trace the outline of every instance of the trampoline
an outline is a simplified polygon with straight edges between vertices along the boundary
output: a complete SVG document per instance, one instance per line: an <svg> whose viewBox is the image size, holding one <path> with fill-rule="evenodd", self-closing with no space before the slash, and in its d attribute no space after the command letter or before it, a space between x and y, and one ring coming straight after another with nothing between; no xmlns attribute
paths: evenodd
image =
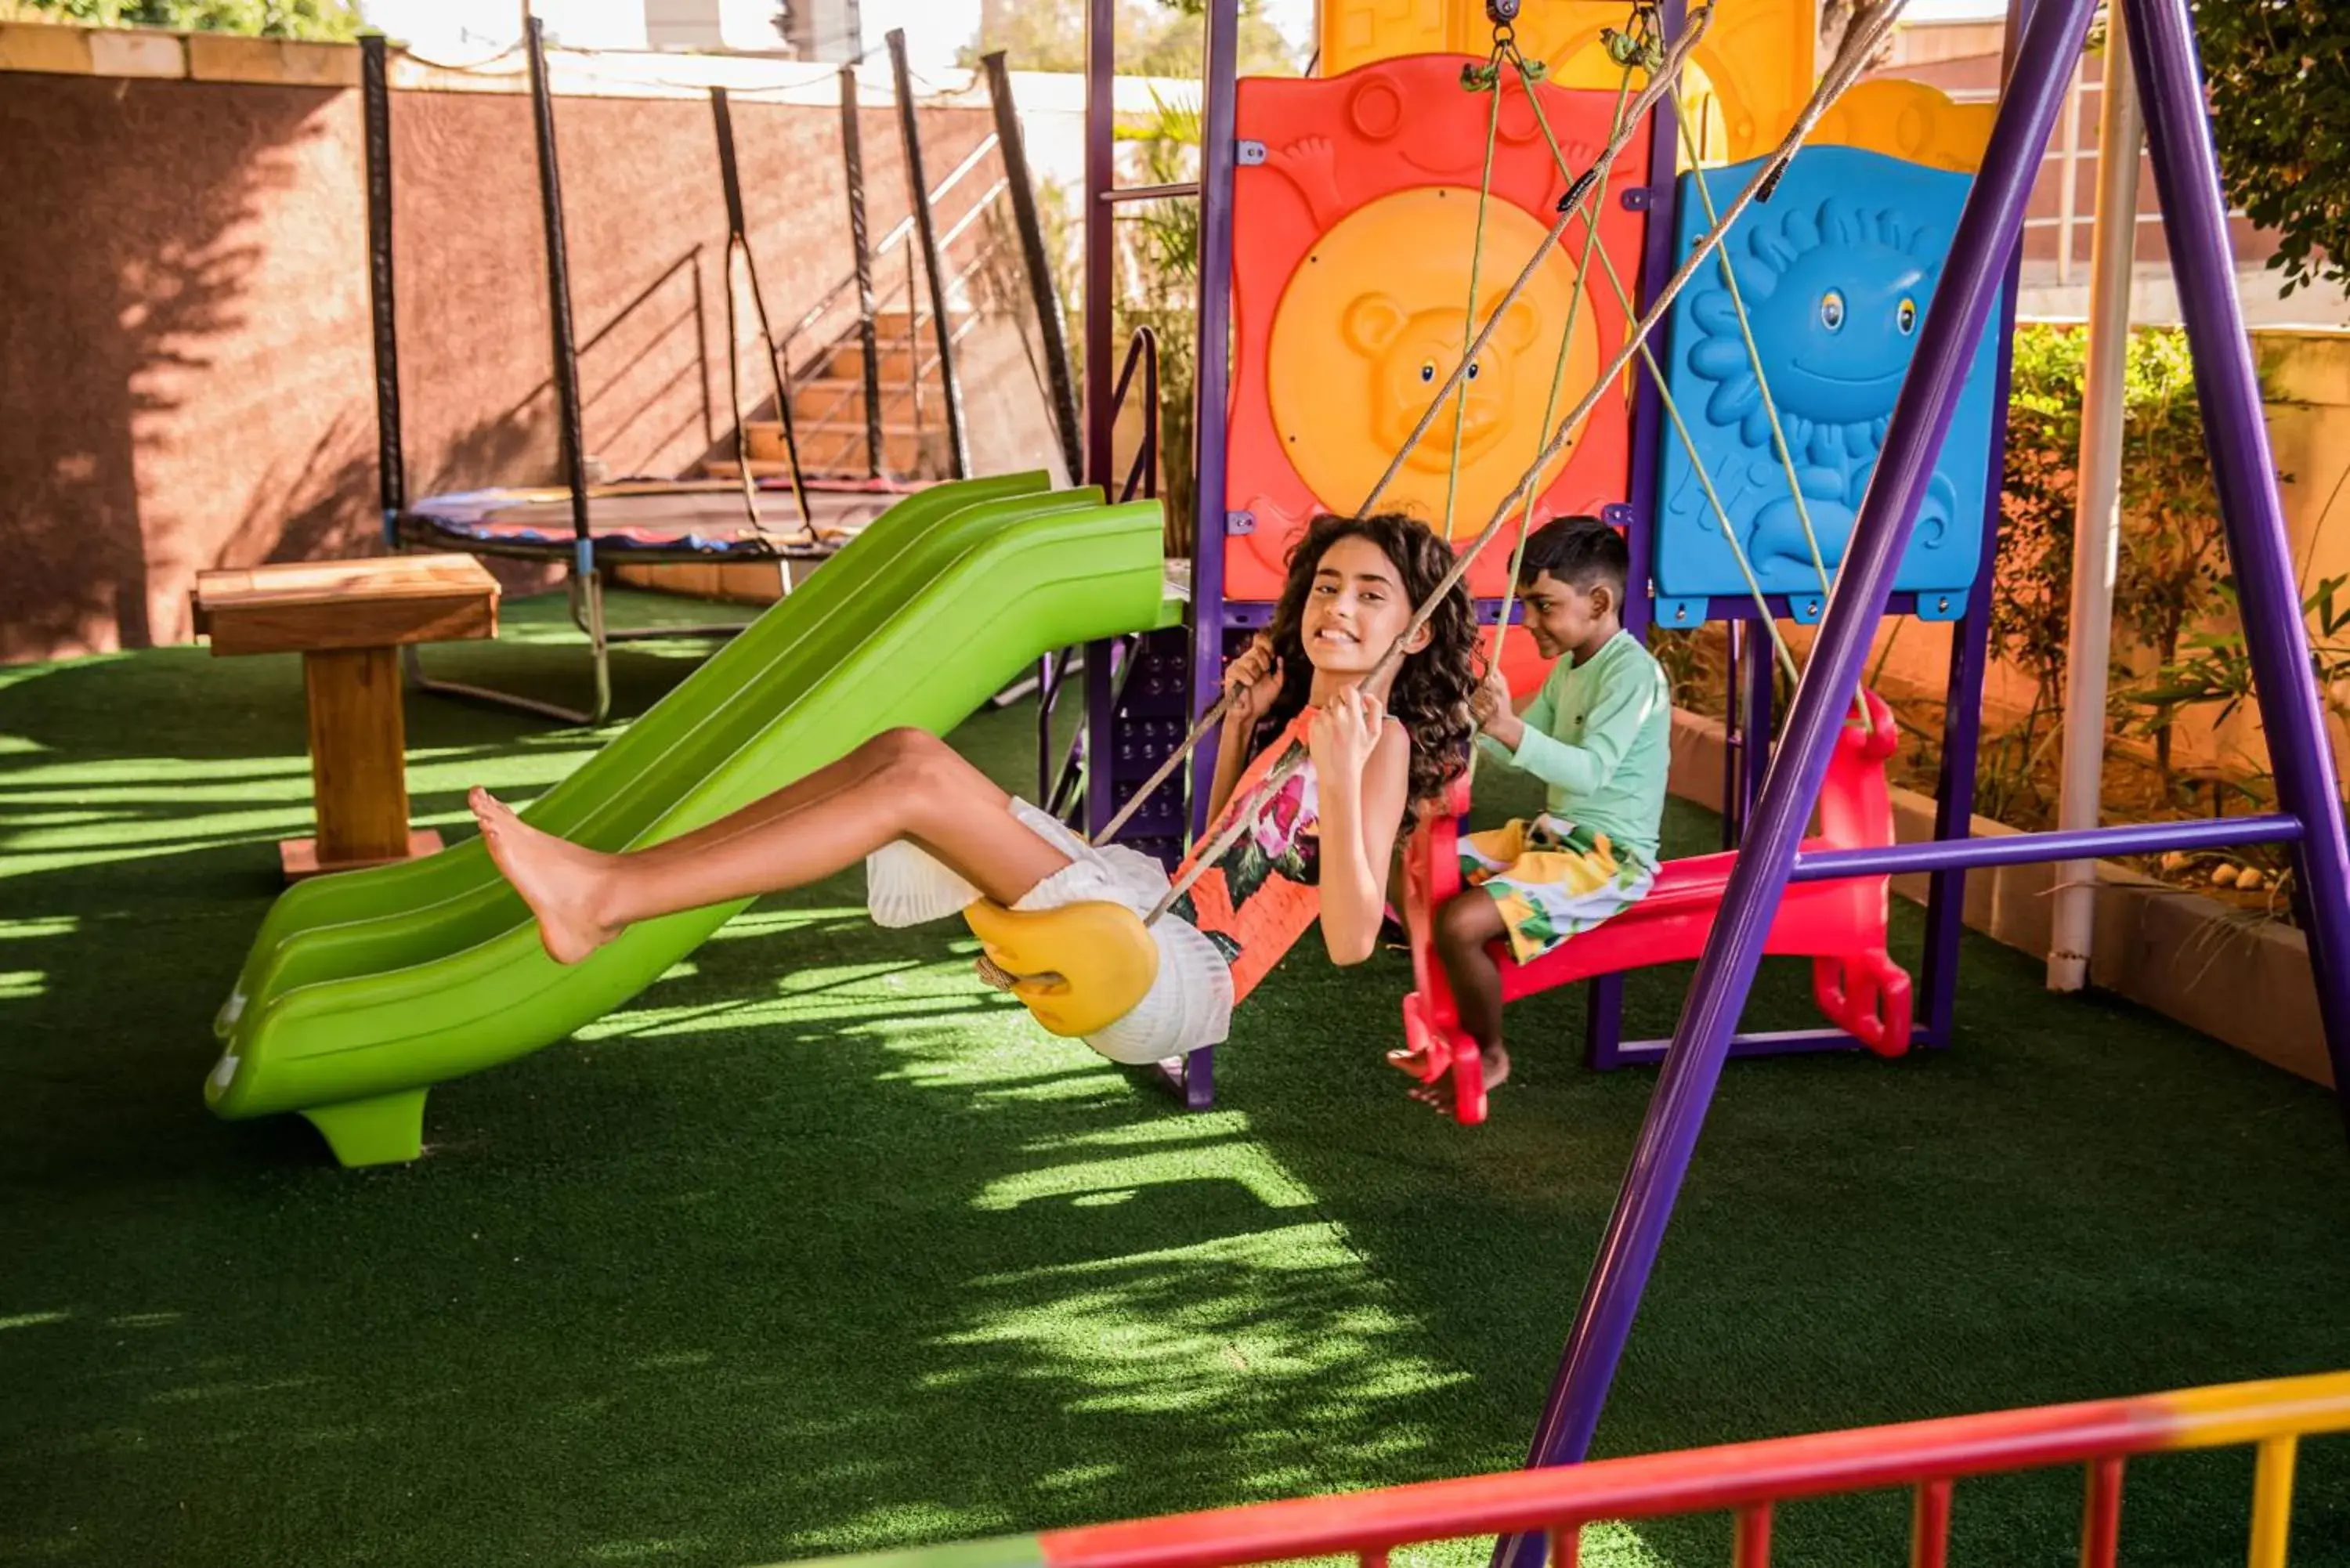
<svg viewBox="0 0 2350 1568"><path fill-rule="evenodd" d="M660 638L727 638L740 629L740 622L617 628L607 624L604 569L626 565L771 564L786 596L794 586L793 566L826 560L899 498L924 484L884 477L817 477L802 470L789 390L747 243L731 119L723 88L712 88L719 166L728 216L728 383L736 429L736 475L707 479L635 478L592 483L587 477L560 183L541 28L533 17L525 31L543 203L563 485L474 489L410 501L405 493L392 258L390 91L383 39L362 39L362 90L369 207L370 295L375 337L380 472L386 543L395 549L444 551L563 565L574 623L587 635L594 683L593 705L578 710L504 690L433 680L413 644L401 649L407 677L418 688L577 723L599 724L610 712L609 645ZM754 477L736 361L733 267L740 256L774 386L786 464L781 480Z"/></svg>
<svg viewBox="0 0 2350 1568"><path fill-rule="evenodd" d="M590 486L586 493L588 535L597 557L641 564L822 560L917 485L886 480L808 479L805 482L806 519L789 486L764 484L753 493L747 514L743 487L730 481L633 480ZM577 550L572 492L567 487L485 488L431 497L410 504L397 517L400 543L411 547L538 560L571 560Z"/></svg>

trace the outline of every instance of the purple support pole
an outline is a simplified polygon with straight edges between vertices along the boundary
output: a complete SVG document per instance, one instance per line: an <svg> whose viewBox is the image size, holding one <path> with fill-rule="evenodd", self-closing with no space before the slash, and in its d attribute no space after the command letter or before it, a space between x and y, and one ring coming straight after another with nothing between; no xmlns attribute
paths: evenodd
<svg viewBox="0 0 2350 1568"><path fill-rule="evenodd" d="M1625 628L1643 638L1653 618L1651 573L1659 501L1661 435L1666 426L1661 396L1653 378L1634 376L1635 399L1631 423L1630 519L1627 531L1630 583L1623 615ZM1672 98L1660 99L1652 111L1647 186L1617 189L1610 198L1644 211L1646 221L1638 301L1644 307L1660 292L1674 269L1674 209L1678 188L1679 129ZM1685 0L1663 0L1658 24L1667 37L1677 36L1685 24ZM1670 363L1669 320L1652 337L1652 348L1660 363Z"/></svg>
<svg viewBox="0 0 2350 1568"><path fill-rule="evenodd" d="M1939 297L1925 322L1814 650L1699 968L1585 1293L1529 1457L1534 1466L1574 1462L1586 1456L1704 1117L1837 735L1847 713L1972 357L1989 317L2002 262L2015 243L2032 186L2095 0L2046 0L2030 20L1986 154L1952 240ZM1545 1541L1535 1534L1503 1537L1495 1549L1496 1568L1539 1568ZM2345 866L2334 895L2350 891L2350 866Z"/></svg>
<svg viewBox="0 0 2350 1568"><path fill-rule="evenodd" d="M1995 388L1986 462L1985 514L1978 567L1963 615L1952 630L1952 649L1946 689L1944 736L1938 770L1935 839L1945 841L1970 836L1979 772L1982 704L1989 661L1990 626L2002 511L2015 325L2021 280L2021 238L2005 261L2006 287L1998 325ZM1937 872L1929 880L1925 941L1919 979L1921 1040L1947 1047L1955 1021L1958 975L1964 933L1965 871L1962 867ZM2010 13L2002 76L2012 76L2018 42L2035 0L2022 0Z"/></svg>
<svg viewBox="0 0 2350 1568"><path fill-rule="evenodd" d="M1771 625L1757 618L1748 637L1744 669L1748 690L1739 743L1740 774L1734 809L1739 843L1742 841L1762 789L1772 754L1772 727L1775 708L1777 670Z"/></svg>
<svg viewBox="0 0 2350 1568"><path fill-rule="evenodd" d="M1721 846L1725 850L1736 847L1740 825L1739 796L1741 737L1739 728L1741 675L1744 639L1742 622L1733 618L1726 623L1724 684L1725 697L1721 791Z"/></svg>
<svg viewBox="0 0 2350 1568"><path fill-rule="evenodd" d="M1998 392L1991 421L1991 472L1981 557L1963 618L1952 627L1953 642L1946 691L1944 735L1938 772L1935 840L1963 840L1970 836L1979 771L1982 701L1989 659L1990 620L1993 590L2014 320L2014 299L2021 265L2011 265L1999 356ZM1929 880L1924 953L1919 981L1926 1036L1946 1045L1955 1020L1957 977L1964 932L1965 872L1962 867L1936 872Z"/></svg>
<svg viewBox="0 0 2350 1568"><path fill-rule="evenodd" d="M1629 581L1623 618L1625 628L1644 640L1652 618L1652 559L1659 498L1661 435L1665 427L1662 400L1652 377L1637 376L1631 430L1630 515L1627 528ZM1648 185L1621 191L1614 199L1638 205L1647 217L1638 303L1644 306L1659 294L1674 269L1674 206L1678 189L1679 127L1673 99L1668 96L1652 109ZM1586 1061L1596 1071L1612 1067L1622 1039L1623 976L1607 975L1594 978L1586 988ZM1677 36L1685 24L1685 0L1662 0L1658 23L1665 37ZM1669 322L1656 336L1653 347L1660 363L1670 363Z"/></svg>
<svg viewBox="0 0 2350 1568"><path fill-rule="evenodd" d="M1083 391L1085 410L1084 483L1101 486L1106 497L1114 486L1112 349L1114 299L1114 212L1107 196L1115 182L1115 0L1089 0L1087 14L1087 81L1083 187ZM1098 832L1115 814L1110 761L1115 755L1112 655L1110 643L1095 643L1087 648L1086 683L1087 781L1084 822L1088 834Z"/></svg>
<svg viewBox="0 0 2350 1568"><path fill-rule="evenodd" d="M1223 666L1229 368L1228 345L1232 270L1239 0L1212 0L1207 7L1201 163L1201 263L1195 362L1194 485L1191 712L1201 713L1217 700ZM1204 832L1217 753L1217 738L1211 735L1193 755L1191 814L1192 835Z"/></svg>
<svg viewBox="0 0 2350 1568"><path fill-rule="evenodd" d="M2125 0L2135 73L2145 109L2148 142L2238 595L2259 705L2274 769L2278 802L2305 830L2293 854L2298 900L2345 1125L2350 1126L2350 866L2340 788L2315 684L2258 381L2236 290L2232 253L2188 0Z"/></svg>
<svg viewBox="0 0 2350 1568"><path fill-rule="evenodd" d="M1219 698L1228 614L1224 595L1228 441L1229 341L1233 239L1239 0L1211 0L1207 6L1201 163L1201 261L1195 364L1194 487L1189 713L1202 713ZM1211 733L1194 753L1191 764L1189 834L1195 839L1205 831L1220 739ZM1190 1110L1205 1110L1213 1101L1213 1047L1189 1051L1175 1086Z"/></svg>
<svg viewBox="0 0 2350 1568"><path fill-rule="evenodd" d="M1958 838L1858 848L1820 850L1798 854L1790 875L1791 883L1862 876L1901 875L1970 867L2048 863L2071 859L2224 847L2253 843L2298 843L2305 837L2302 820L2286 814L2128 825L1974 838Z"/></svg>

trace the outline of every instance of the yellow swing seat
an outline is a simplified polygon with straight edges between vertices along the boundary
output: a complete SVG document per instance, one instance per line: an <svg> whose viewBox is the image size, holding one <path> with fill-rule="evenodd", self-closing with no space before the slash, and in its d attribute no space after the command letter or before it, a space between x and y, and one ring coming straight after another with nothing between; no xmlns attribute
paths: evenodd
<svg viewBox="0 0 2350 1568"><path fill-rule="evenodd" d="M1139 915L1125 906L1107 901L1081 901L1045 910L1017 911L982 898L963 909L966 921L983 947L979 972L992 984L1014 995L1046 1031L1060 1037L1081 1038L1100 1032L1132 1012L1146 999L1158 977L1160 950Z"/></svg>

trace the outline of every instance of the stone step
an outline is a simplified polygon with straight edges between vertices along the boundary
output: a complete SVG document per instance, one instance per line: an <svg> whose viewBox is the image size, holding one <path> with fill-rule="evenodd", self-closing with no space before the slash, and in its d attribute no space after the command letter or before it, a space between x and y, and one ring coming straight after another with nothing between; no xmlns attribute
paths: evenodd
<svg viewBox="0 0 2350 1568"><path fill-rule="evenodd" d="M795 433L804 453L815 443L850 441L862 447L866 433L861 407L854 417L797 421ZM754 461L782 462L788 460L780 425L776 421L747 421L749 454ZM926 419L918 426L901 408L896 417L885 417L881 429L885 442L944 437L943 417Z"/></svg>
<svg viewBox="0 0 2350 1568"><path fill-rule="evenodd" d="M863 425L865 402L861 377L827 377L795 382L792 390L795 419L804 424L827 421ZM910 420L913 404L913 387L906 380L891 381L885 377L880 388L884 422ZM943 385L934 370L923 379L922 401L926 420L943 419Z"/></svg>
<svg viewBox="0 0 2350 1568"><path fill-rule="evenodd" d="M895 338L884 337L879 345L878 366L883 385L910 383L917 359L902 336ZM854 334L832 346L819 367L819 379L859 380L863 373L862 349ZM927 368L935 360L935 346L925 336L920 356ZM935 378L934 367L926 373Z"/></svg>
<svg viewBox="0 0 2350 1568"><path fill-rule="evenodd" d="M817 427L797 432L802 465L806 473L863 474L868 467L864 432L860 424ZM881 465L885 472L909 477L934 477L943 473L946 437L943 428L924 430L918 437L913 429L885 426ZM754 441L750 470L756 478L781 478L790 472L778 437L774 445L764 450ZM706 476L720 479L736 478L739 467L731 457L707 459L702 467Z"/></svg>

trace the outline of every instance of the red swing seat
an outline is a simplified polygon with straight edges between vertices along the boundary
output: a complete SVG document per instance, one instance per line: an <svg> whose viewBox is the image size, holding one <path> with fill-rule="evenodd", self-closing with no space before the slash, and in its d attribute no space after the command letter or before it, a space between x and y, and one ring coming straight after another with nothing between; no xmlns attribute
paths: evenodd
<svg viewBox="0 0 2350 1568"><path fill-rule="evenodd" d="M1912 1029L1911 978L1887 953L1889 875L1789 884L1778 908L1763 950L1766 954L1813 958L1814 998L1826 1018L1872 1052L1890 1058L1908 1051ZM1492 944L1506 1002L1588 978L1701 956L1737 853L1731 851L1665 862L1648 895L1638 904L1528 964L1516 963L1504 941ZM1405 910L1416 986L1402 1002L1405 1034L1424 1083L1452 1074L1455 1118L1465 1126L1482 1122L1487 1109L1482 1064L1472 1044L1460 1027L1457 1009L1433 941L1433 912L1464 888L1457 847L1470 792L1465 778L1454 784L1450 812L1435 814L1409 837L1405 855ZM1804 841L1804 850L1887 846L1894 842L1892 808L1884 768L1899 738L1890 709L1876 692L1863 692L1871 724L1846 722L1825 776L1817 806L1818 834Z"/></svg>

